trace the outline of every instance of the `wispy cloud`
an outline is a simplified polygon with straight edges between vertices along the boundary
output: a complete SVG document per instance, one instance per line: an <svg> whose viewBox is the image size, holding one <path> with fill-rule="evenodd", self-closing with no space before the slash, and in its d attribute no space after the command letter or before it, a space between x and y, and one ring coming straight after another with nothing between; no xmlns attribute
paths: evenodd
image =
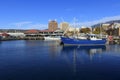
<svg viewBox="0 0 120 80"><path fill-rule="evenodd" d="M33 23L29 21L24 21L22 22L18 22L9 24L9 26L14 27L19 29L20 28L24 28Z"/></svg>
<svg viewBox="0 0 120 80"><path fill-rule="evenodd" d="M25 21L23 22L12 23L12 24L19 25L29 24L33 22L27 21Z"/></svg>
<svg viewBox="0 0 120 80"><path fill-rule="evenodd" d="M48 27L48 25L46 24L34 24L30 25L27 29L47 29Z"/></svg>
<svg viewBox="0 0 120 80"><path fill-rule="evenodd" d="M12 23L7 25L1 26L1 28L6 29L38 29L42 30L43 29L47 29L48 28L48 24L35 23L31 21L21 21L23 22ZM69 26L74 26L79 28L83 26L85 26L89 27L96 24L101 23L102 23L113 20L120 20L120 15L116 16L108 17L104 17L98 20L90 21L80 22L79 19L76 19L76 20L75 24L74 21L69 23L71 25Z"/></svg>
<svg viewBox="0 0 120 80"><path fill-rule="evenodd" d="M30 21L26 21L22 22L12 23L7 27L12 28L14 27L16 29L46 29L48 27L47 24L34 23Z"/></svg>

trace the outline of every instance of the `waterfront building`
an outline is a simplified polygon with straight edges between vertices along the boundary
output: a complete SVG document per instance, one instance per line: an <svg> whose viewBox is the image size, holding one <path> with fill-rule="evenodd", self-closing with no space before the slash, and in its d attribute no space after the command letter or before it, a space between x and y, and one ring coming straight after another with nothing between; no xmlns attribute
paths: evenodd
<svg viewBox="0 0 120 80"><path fill-rule="evenodd" d="M47 30L40 30L39 33L41 35L44 37L45 36L62 36L63 32L64 31L58 30L53 31Z"/></svg>
<svg viewBox="0 0 120 80"><path fill-rule="evenodd" d="M25 36L25 39L28 40L39 40L43 39L43 37L40 33L40 30L37 30L33 29L31 30L26 30L28 31L24 32Z"/></svg>
<svg viewBox="0 0 120 80"><path fill-rule="evenodd" d="M48 30L29 30L24 33L25 35L25 39L28 39L32 40L30 39L35 40L41 40L42 39L43 41L44 37L51 36L62 36L63 32L60 30L51 31L47 29Z"/></svg>
<svg viewBox="0 0 120 80"><path fill-rule="evenodd" d="M54 31L58 29L58 25L57 21L53 20L51 21L49 21L48 28L49 31Z"/></svg>
<svg viewBox="0 0 120 80"><path fill-rule="evenodd" d="M66 31L68 29L69 25L67 22L64 22L60 23L60 28L61 30Z"/></svg>
<svg viewBox="0 0 120 80"><path fill-rule="evenodd" d="M120 35L120 26L119 28L119 37Z"/></svg>
<svg viewBox="0 0 120 80"><path fill-rule="evenodd" d="M108 35L119 36L120 36L120 23L110 23L112 24L108 24L106 27L105 24L102 24L102 28L106 28L105 27L107 28L103 30L106 30L106 32Z"/></svg>
<svg viewBox="0 0 120 80"><path fill-rule="evenodd" d="M103 25L102 23L102 28L105 30L109 30L107 29L111 26L110 25L109 23L104 23Z"/></svg>
<svg viewBox="0 0 120 80"><path fill-rule="evenodd" d="M1 33L0 35L2 38L6 38L10 37L10 35L6 33Z"/></svg>

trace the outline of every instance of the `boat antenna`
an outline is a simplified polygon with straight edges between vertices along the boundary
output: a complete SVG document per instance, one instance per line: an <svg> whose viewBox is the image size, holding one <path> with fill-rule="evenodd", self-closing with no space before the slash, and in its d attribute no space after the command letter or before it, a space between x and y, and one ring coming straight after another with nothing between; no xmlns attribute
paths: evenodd
<svg viewBox="0 0 120 80"><path fill-rule="evenodd" d="M65 30L63 34L62 35L63 37L69 28L69 25ZM61 19L63 23L64 21L63 17L62 16Z"/></svg>

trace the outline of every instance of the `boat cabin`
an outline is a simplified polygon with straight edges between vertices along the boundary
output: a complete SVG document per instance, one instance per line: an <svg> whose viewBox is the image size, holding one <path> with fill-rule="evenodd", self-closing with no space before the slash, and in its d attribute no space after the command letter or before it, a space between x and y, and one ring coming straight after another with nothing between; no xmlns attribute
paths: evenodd
<svg viewBox="0 0 120 80"><path fill-rule="evenodd" d="M92 34L88 34L87 37L87 39L92 40L102 40L96 36L98 35Z"/></svg>

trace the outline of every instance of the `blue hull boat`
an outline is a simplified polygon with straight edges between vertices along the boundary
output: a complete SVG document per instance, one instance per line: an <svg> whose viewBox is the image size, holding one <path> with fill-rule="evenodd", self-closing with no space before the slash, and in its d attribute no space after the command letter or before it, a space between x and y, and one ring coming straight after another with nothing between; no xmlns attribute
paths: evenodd
<svg viewBox="0 0 120 80"><path fill-rule="evenodd" d="M95 40L87 39L79 39L66 37L61 37L61 42L65 45L77 45L84 46L97 45L105 45L106 43L106 39L95 39L97 40L93 39Z"/></svg>

